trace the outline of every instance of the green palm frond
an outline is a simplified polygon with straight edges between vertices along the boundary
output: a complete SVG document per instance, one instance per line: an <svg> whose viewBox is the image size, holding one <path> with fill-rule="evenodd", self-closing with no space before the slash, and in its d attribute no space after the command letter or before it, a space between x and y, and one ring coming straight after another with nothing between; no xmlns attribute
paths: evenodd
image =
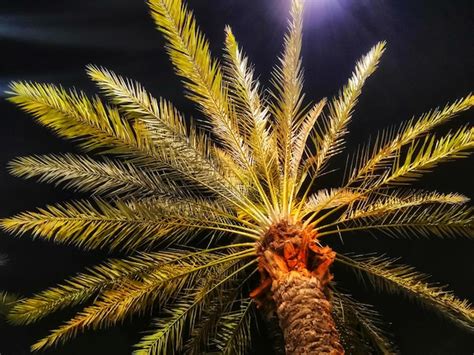
<svg viewBox="0 0 474 355"><path fill-rule="evenodd" d="M316 148L316 154L308 158L305 163L306 168L313 170L313 175L316 175L323 169L329 158L340 152L344 142L343 137L348 132L347 127L352 117L353 111L356 104L361 93L362 88L368 78L376 69L380 59L385 49L385 42L380 42L358 61L351 77L340 93L329 103L329 113L323 119L318 121L319 124L317 130L313 131L311 138Z"/></svg>
<svg viewBox="0 0 474 355"><path fill-rule="evenodd" d="M377 353L386 355L399 353L388 333L382 328L383 323L378 312L374 310L372 306L354 300L351 296L336 290L333 294L334 299L333 304L334 305L333 312L338 327L344 340L345 350L351 354L367 354L372 353L375 348Z"/></svg>
<svg viewBox="0 0 474 355"><path fill-rule="evenodd" d="M2 227L7 231L21 235L27 232L32 232L35 236L56 241L56 242L76 245L86 249L103 248L127 250L133 250L140 247L149 247L156 243L179 243L190 238L195 238L199 231L206 230L214 233L218 233L226 231L252 238L258 238L254 230L236 224L237 217L224 210L217 204L210 201L190 199L172 200L166 200L122 201L108 202L98 199L88 201L78 201L49 206L36 212L23 212L16 216L1 221Z"/></svg>
<svg viewBox="0 0 474 355"><path fill-rule="evenodd" d="M460 300L444 287L427 282L428 275L417 272L413 267L404 265L397 264L397 259L392 259L381 256L351 257L339 255L337 259L341 263L350 267L360 278L369 280L372 286L379 290L402 295L419 303L437 312L448 319L470 330L474 330L474 308L465 300Z"/></svg>

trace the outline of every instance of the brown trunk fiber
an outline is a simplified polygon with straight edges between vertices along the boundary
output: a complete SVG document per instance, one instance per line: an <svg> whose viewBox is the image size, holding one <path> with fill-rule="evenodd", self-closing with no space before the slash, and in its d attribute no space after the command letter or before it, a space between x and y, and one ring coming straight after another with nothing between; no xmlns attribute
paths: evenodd
<svg viewBox="0 0 474 355"><path fill-rule="evenodd" d="M271 227L264 236L258 250L261 280L260 285L250 294L256 301L260 308L269 308L274 304L279 323L284 336L286 355L315 355L319 354L336 355L343 355L344 351L331 312L332 307L325 292L332 277L329 269L335 257L335 253L328 246L321 246L317 239L317 234L315 230L304 228L299 224L290 224L285 221Z"/></svg>
<svg viewBox="0 0 474 355"><path fill-rule="evenodd" d="M311 275L306 276L296 271L290 271L279 279L273 281L272 290L280 325L284 335L286 355L325 354L337 355L344 354L344 350L340 343L339 335L331 314L331 305L324 293L319 279Z"/></svg>

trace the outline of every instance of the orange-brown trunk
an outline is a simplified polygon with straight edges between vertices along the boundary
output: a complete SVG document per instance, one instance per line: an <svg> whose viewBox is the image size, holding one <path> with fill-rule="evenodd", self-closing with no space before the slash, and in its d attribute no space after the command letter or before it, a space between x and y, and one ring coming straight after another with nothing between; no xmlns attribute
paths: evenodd
<svg viewBox="0 0 474 355"><path fill-rule="evenodd" d="M251 294L262 308L271 303L274 307L284 336L286 355L323 354L339 355L344 353L336 326L331 314L331 304L328 297L327 285L332 278L329 268L335 257L335 253L328 247L321 247L317 240L315 231L304 229L299 225L293 225L283 222L271 227L263 239L259 251L261 283Z"/></svg>

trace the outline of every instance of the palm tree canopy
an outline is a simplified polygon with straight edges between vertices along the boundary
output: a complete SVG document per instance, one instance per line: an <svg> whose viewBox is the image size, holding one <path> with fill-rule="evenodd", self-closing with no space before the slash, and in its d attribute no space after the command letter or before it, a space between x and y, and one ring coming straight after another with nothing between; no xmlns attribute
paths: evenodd
<svg viewBox="0 0 474 355"><path fill-rule="evenodd" d="M53 205L1 220L3 230L90 249L119 251L126 256L108 260L60 284L17 302L8 316L15 324L30 324L64 308L86 303L84 309L31 347L34 351L61 344L83 331L117 325L136 314L157 314L150 328L135 348L136 354L167 354L182 351L199 354L205 350L228 354L245 353L251 345L256 300L250 296L258 269L258 249L267 230L283 222L312 229L320 246L330 244L330 236L363 231L399 237L473 237L474 221L473 209L465 205L470 199L460 194L417 190L404 187L442 163L467 156L474 147L474 129L467 125L440 136L431 131L474 106L472 94L383 132L349 157L343 182L337 189L318 185L320 176L328 173L328 160L344 151L344 139L364 84L375 71L385 50L385 42L378 43L357 62L350 78L336 97L309 102L303 93L303 74L301 59L303 0L293 0L283 51L273 72L270 89L265 89L257 79L253 67L229 27L225 29L224 57L221 62L212 57L207 39L197 25L193 15L182 0L149 0L152 17L167 43L166 48L177 75L182 78L186 96L197 105L207 120L198 127L165 98L153 98L142 85L99 66L87 66L87 73L103 95L90 98L78 90L47 84L15 82L10 85L10 100L61 137L76 141L84 152L96 155L60 154L27 156L15 159L8 165L12 174L91 194L91 198ZM474 329L474 310L467 301L460 300L444 288L430 283L425 275L384 256L336 255L336 262L353 270L372 287L404 296L429 307L463 327ZM336 303L333 312L343 336L354 341L360 333L370 341L363 346L374 347L385 353L397 351L380 326L377 312L334 288Z"/></svg>

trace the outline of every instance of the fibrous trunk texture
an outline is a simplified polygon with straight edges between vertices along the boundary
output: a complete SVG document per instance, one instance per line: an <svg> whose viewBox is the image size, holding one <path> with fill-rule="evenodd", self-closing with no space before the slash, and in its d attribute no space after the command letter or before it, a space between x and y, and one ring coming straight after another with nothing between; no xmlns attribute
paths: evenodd
<svg viewBox="0 0 474 355"><path fill-rule="evenodd" d="M329 292L327 286L332 278L329 268L334 261L335 255L331 248L321 246L314 230L304 229L301 225L282 222L270 228L264 237L258 250L261 281L259 286L251 294L261 308L270 308L268 304L273 304L284 336L286 355L325 354L336 355L345 354L331 313L332 307L328 298Z"/></svg>
<svg viewBox="0 0 474 355"><path fill-rule="evenodd" d="M296 271L291 271L279 279L273 281L272 290L280 325L284 335L286 355L323 354L339 355L344 353L334 321L331 314L331 305L323 291L321 283L316 276L306 276Z"/></svg>

